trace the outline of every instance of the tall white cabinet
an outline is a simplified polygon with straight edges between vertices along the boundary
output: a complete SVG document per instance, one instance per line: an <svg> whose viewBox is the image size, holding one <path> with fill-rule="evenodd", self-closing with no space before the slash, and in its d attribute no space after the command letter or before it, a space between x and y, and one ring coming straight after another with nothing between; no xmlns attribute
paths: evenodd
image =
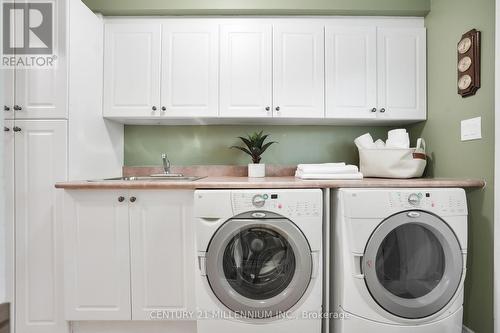
<svg viewBox="0 0 500 333"><path fill-rule="evenodd" d="M60 217L61 209L60 193L54 186L56 182L71 179L120 174L123 161L123 125L107 123L102 118L103 21L78 0L52 1L55 25L54 40L57 63L53 69L24 69L18 68L6 70L4 110L4 140L6 148L4 155L7 240L8 255L7 266L8 285L12 311L11 324L14 333L69 333L69 324L64 317L63 258L63 222ZM88 140L90 131L92 139Z"/></svg>
<svg viewBox="0 0 500 333"><path fill-rule="evenodd" d="M15 332L32 333L40 333L67 332L67 324L61 315L63 307L62 299L63 291L60 287L62 283L62 227L57 218L58 210L54 182L67 180L67 124L65 120L40 120L34 121L22 120L15 123L14 143L15 183L15 301Z"/></svg>

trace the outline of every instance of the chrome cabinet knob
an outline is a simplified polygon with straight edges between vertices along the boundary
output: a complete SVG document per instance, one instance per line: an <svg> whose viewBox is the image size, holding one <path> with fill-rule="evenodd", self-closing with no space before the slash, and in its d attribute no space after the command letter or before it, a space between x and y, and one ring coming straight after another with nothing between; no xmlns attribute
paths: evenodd
<svg viewBox="0 0 500 333"><path fill-rule="evenodd" d="M133 203L136 202L137 198L133 196L128 200L131 200L129 201Z"/></svg>
<svg viewBox="0 0 500 333"><path fill-rule="evenodd" d="M381 114L382 113L385 113L387 111L385 110L387 109L384 108L380 109Z"/></svg>
<svg viewBox="0 0 500 333"><path fill-rule="evenodd" d="M10 111L11 110L9 106L5 105L4 106L4 111Z"/></svg>
<svg viewBox="0 0 500 333"><path fill-rule="evenodd" d="M270 111L270 107L268 106L266 107L265 108L266 111Z"/></svg>
<svg viewBox="0 0 500 333"><path fill-rule="evenodd" d="M126 197L120 196L118 198L118 202L124 202L125 198Z"/></svg>
<svg viewBox="0 0 500 333"><path fill-rule="evenodd" d="M16 132L21 132L22 130L20 127L16 126L14 128L13 126L13 131Z"/></svg>
<svg viewBox="0 0 500 333"><path fill-rule="evenodd" d="M164 111L166 111L166 107L164 106L162 106L161 110Z"/></svg>
<svg viewBox="0 0 500 333"><path fill-rule="evenodd" d="M374 113L378 110L376 108L372 108L371 111L372 112Z"/></svg>
<svg viewBox="0 0 500 333"><path fill-rule="evenodd" d="M280 111L280 107L278 106L274 109L279 112Z"/></svg>
<svg viewBox="0 0 500 333"><path fill-rule="evenodd" d="M157 109L156 105L155 107L154 105L152 108L153 111L156 111Z"/></svg>
<svg viewBox="0 0 500 333"><path fill-rule="evenodd" d="M18 111L22 110L22 107L18 105L14 105L14 110Z"/></svg>
<svg viewBox="0 0 500 333"><path fill-rule="evenodd" d="M10 130L8 127L4 127L4 132L9 132Z"/></svg>

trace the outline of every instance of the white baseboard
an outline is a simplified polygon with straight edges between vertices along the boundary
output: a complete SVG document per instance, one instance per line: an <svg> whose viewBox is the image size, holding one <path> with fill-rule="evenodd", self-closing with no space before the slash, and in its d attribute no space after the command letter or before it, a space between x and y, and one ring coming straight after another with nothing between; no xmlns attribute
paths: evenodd
<svg viewBox="0 0 500 333"><path fill-rule="evenodd" d="M474 331L464 325L462 327L462 333L475 333Z"/></svg>

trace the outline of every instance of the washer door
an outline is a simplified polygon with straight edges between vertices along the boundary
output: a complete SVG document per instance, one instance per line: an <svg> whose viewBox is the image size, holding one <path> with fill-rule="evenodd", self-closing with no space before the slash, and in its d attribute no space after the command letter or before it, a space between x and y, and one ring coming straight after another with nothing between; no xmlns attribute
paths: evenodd
<svg viewBox="0 0 500 333"><path fill-rule="evenodd" d="M455 234L443 220L432 214L421 211L407 211L392 216L381 223L372 235L365 250L363 268L366 284L374 300L387 311L397 316L412 319L422 318L435 314L448 304L455 294L460 284L463 272L462 252L459 242Z"/></svg>
<svg viewBox="0 0 500 333"><path fill-rule="evenodd" d="M210 242L206 257L206 269L208 281L216 297L229 309L243 316L253 318L269 318L289 310L300 300L306 291L311 280L313 264L310 247L305 237L295 224L286 219L270 219L266 220L252 219L232 219L223 224L217 231Z"/></svg>

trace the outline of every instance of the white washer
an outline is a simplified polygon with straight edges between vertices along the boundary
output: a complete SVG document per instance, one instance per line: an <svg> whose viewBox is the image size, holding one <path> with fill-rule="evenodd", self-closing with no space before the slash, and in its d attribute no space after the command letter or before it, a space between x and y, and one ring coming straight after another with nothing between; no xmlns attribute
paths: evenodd
<svg viewBox="0 0 500 333"><path fill-rule="evenodd" d="M333 244L333 310L348 318L333 320L334 333L356 333L360 332L381 333L462 333L463 284L466 270L467 238L467 208L465 192L461 189L342 189L334 192L333 205L335 220Z"/></svg>
<svg viewBox="0 0 500 333"><path fill-rule="evenodd" d="M321 329L322 285L323 194L320 189L276 189L272 190L199 190L195 192L196 239L199 272L196 283L199 333L255 333L286 333L301 332L320 333Z"/></svg>

